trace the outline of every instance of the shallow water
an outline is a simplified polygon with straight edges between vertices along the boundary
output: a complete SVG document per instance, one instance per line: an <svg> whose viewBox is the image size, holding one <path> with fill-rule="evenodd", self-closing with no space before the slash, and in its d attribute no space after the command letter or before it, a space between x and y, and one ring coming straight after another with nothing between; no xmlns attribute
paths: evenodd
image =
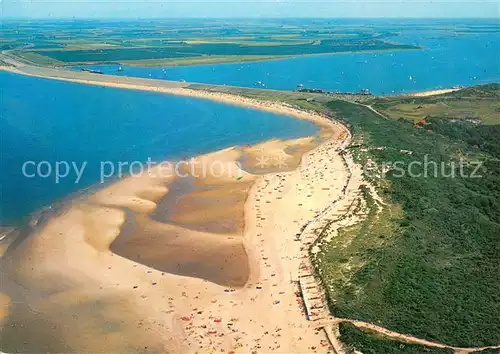
<svg viewBox="0 0 500 354"><path fill-rule="evenodd" d="M0 225L12 223L32 212L65 196L100 182L102 176L121 173L127 175L133 161L146 162L148 158L155 162L186 158L234 145L251 144L274 138L293 138L315 134L319 129L309 122L275 114L193 98L172 96L152 92L125 90L35 78L0 72L0 93L2 97L0 121L0 159L1 163L0 176ZM57 180L55 175L56 163L62 161L69 163L68 175ZM62 175L66 174L66 166L61 164L58 171ZM34 161L26 166L23 174L23 165L29 161ZM82 171L81 176L78 181L78 171Z"/></svg>

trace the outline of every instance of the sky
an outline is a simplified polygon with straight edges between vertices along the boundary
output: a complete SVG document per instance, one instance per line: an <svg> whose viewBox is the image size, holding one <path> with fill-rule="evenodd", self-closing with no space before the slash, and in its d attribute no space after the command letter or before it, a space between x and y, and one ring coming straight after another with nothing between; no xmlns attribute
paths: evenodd
<svg viewBox="0 0 500 354"><path fill-rule="evenodd" d="M188 18L273 18L294 17L367 18L374 17L419 18L500 18L500 0L313 0L155 0L0 0L0 18L15 18L19 17L34 18Z"/></svg>

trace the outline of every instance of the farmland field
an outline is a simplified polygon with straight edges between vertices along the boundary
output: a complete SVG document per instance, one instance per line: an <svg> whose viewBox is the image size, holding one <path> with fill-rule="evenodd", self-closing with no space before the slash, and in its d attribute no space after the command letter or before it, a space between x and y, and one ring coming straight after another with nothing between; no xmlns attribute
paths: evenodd
<svg viewBox="0 0 500 354"><path fill-rule="evenodd" d="M246 45L231 43L208 43L190 44L186 43L178 44L170 44L160 47L111 48L88 50L60 50L37 52L37 53L66 63L99 62L130 60L195 57L200 56L226 56L230 55L243 56L289 56L346 52L395 49L416 49L409 45L396 45L378 40L370 40L368 41L340 41L336 43L331 41L321 41L317 43L278 45Z"/></svg>
<svg viewBox="0 0 500 354"><path fill-rule="evenodd" d="M404 119L416 122L429 118L438 117L446 117L454 119L479 119L487 124L500 124L500 101L498 95L498 85L489 85L490 91L485 91L487 87L483 87L482 90L471 88L463 90L458 93L445 94L427 98L409 97L378 98L374 100L373 106L381 112L394 119Z"/></svg>
<svg viewBox="0 0 500 354"><path fill-rule="evenodd" d="M340 24L334 21L281 21L278 26L270 20L258 22L237 22L217 20L206 21L202 23L194 20L179 22L172 20L129 22L116 21L107 23L90 21L42 22L27 22L5 23L0 32L3 39L0 45L3 50L12 50L13 54L40 65L77 65L93 63L123 63L142 66L148 66L155 62L160 65L192 64L258 60L306 55L368 51L420 49L418 46L397 42L398 32L376 26L350 25Z"/></svg>

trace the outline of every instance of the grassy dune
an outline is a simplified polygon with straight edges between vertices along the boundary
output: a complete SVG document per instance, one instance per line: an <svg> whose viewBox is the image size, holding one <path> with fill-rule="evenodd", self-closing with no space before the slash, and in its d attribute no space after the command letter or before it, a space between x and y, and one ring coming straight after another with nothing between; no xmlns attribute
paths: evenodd
<svg viewBox="0 0 500 354"><path fill-rule="evenodd" d="M279 99L304 108L316 110L342 120L351 127L354 141L350 149L361 164L375 163L375 167L367 176L375 185L387 204L378 214L370 208L366 222L341 231L321 253L320 264L332 311L337 316L372 322L398 332L454 346L475 346L496 345L500 344L500 292L498 256L500 252L500 125L486 125L473 121L453 118L452 114L442 117L436 116L421 127L415 127L412 119L385 119L363 106L333 99L326 95L268 92L265 96L261 91L236 89L236 93L262 99ZM390 169L382 173L382 164L399 161L406 167L413 162L424 161L425 155L429 161L435 161L449 167L461 158L468 162L481 161L480 178L463 178L458 175L454 178L439 176L402 176ZM498 95L498 84L451 93L450 100L462 105ZM467 165L463 170L470 174L475 166ZM418 98L421 104L437 98ZM213 90L231 90L213 87ZM478 117L483 118L483 113L477 112Z"/></svg>
<svg viewBox="0 0 500 354"><path fill-rule="evenodd" d="M386 120L362 107L343 102L331 102L326 105L335 115L352 124L354 133L365 141L356 152L361 163L370 159L380 166L385 162L402 161L406 167L414 161L422 161L427 154L429 160L447 165L461 156L470 161L483 161L482 178L411 177L407 174L400 177L390 170L383 178L373 177L380 191L391 204L402 208L402 215L394 214L374 218L362 229L345 231L364 241L365 247L350 242L342 250L344 258L363 257L363 267L353 268L344 275L348 280L331 291L332 312L343 317L352 317L380 324L400 332L453 345L464 346L494 345L500 343L500 322L496 314L500 313L500 294L498 258L500 227L500 171L496 147L500 139L500 127L493 126L485 132L478 132L479 128L472 123L462 122L454 125L455 136L443 129L438 133L426 129L416 128L410 123ZM323 259L324 264L332 269L340 264L336 250L331 250ZM482 146L470 145L469 132L477 132ZM383 247L369 247L375 237L387 240ZM386 149L364 151L363 147L383 147ZM412 155L403 154L401 150L413 151Z"/></svg>
<svg viewBox="0 0 500 354"><path fill-rule="evenodd" d="M487 124L500 124L500 96L497 84L483 86L481 90L474 88L465 89L457 92L431 97L422 98L412 97L396 97L392 98L376 99L373 106L378 110L382 112L390 118L397 119L401 118L417 122L428 117L440 117L457 119L478 118Z"/></svg>

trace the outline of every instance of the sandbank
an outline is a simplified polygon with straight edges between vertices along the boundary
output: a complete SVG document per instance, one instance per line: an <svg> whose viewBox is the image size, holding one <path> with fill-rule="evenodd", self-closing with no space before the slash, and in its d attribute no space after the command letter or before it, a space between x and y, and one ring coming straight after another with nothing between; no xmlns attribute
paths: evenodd
<svg viewBox="0 0 500 354"><path fill-rule="evenodd" d="M221 173L200 177L191 176L190 188L178 190L174 203L177 209L168 216L162 215L162 208L172 206L172 201L164 203L180 178L152 173L120 180L83 198L68 202L65 209L34 230L22 243L8 249L0 260L2 304L8 307L3 320L2 349L7 351L192 353L199 352L328 352L330 348L326 337L306 318L300 299L296 294L304 246L295 236L311 221L319 217L342 192L348 176L340 151L351 138L345 127L317 114L300 110L285 104L264 102L228 94L192 90L182 87L154 87L142 84L78 79L54 78L78 83L190 96L274 112L308 120L322 127L320 136L281 141L274 140L251 146L232 147L199 157L204 163L220 162ZM269 164L260 166L257 157L266 158Z"/></svg>

